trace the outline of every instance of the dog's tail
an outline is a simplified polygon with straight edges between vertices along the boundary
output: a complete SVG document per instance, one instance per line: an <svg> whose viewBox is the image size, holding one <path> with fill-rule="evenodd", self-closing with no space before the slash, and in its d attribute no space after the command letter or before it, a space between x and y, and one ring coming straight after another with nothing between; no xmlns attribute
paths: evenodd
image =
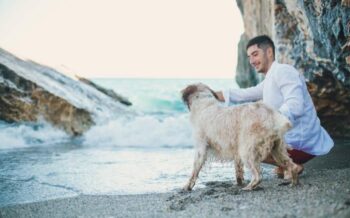
<svg viewBox="0 0 350 218"><path fill-rule="evenodd" d="M289 120L288 118L281 114L277 112L275 114L276 129L278 129L281 136L283 136L288 130L292 128L292 124Z"/></svg>

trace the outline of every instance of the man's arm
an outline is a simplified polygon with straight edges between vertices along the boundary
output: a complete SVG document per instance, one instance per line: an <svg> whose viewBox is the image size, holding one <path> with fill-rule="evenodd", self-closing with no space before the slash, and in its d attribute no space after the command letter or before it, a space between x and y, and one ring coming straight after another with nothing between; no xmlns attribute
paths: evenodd
<svg viewBox="0 0 350 218"><path fill-rule="evenodd" d="M242 89L232 89L216 92L219 98L219 100L225 102L226 105L229 105L230 102L235 103L241 103L251 101L256 101L262 99L263 95L263 87L264 81L253 87Z"/></svg>
<svg viewBox="0 0 350 218"><path fill-rule="evenodd" d="M302 84L303 80L299 77L301 76L297 70L293 68L289 68L279 74L275 76L274 80L281 91L284 101L279 110L283 114L288 117L292 124L295 120L295 119L303 115L304 111L304 98Z"/></svg>

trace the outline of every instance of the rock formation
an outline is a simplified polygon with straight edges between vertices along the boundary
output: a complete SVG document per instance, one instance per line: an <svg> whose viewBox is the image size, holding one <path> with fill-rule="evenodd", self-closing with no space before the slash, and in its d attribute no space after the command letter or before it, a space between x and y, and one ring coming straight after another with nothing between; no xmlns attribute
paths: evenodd
<svg viewBox="0 0 350 218"><path fill-rule="evenodd" d="M128 99L116 93L112 90L111 89L107 89L95 83L88 79L81 77L77 75L75 75L78 80L86 84L95 88L105 94L109 96L119 102L128 106L131 106L132 104Z"/></svg>
<svg viewBox="0 0 350 218"><path fill-rule="evenodd" d="M244 22L245 31L241 39L241 45L238 52L245 54L245 46L248 38L263 34L269 35L274 41L276 45L276 57L279 62L291 64L304 74L308 81L308 88L316 107L319 116L323 125L333 136L350 137L350 0L258 0L236 0L242 14ZM238 84L242 87L246 87L257 84L259 80L247 62L239 60L237 68L237 78Z"/></svg>
<svg viewBox="0 0 350 218"><path fill-rule="evenodd" d="M87 130L93 123L92 119L89 112L83 109L75 107L63 99L50 93L34 83L18 75L13 71L0 63L0 79L2 79L0 86L0 119L8 122L31 121L35 121L40 118L42 118L48 121L54 125L62 128L71 135L77 135Z"/></svg>
<svg viewBox="0 0 350 218"><path fill-rule="evenodd" d="M0 119L9 122L17 122L36 121L40 119L44 119L53 125L64 130L71 135L79 135L87 130L98 121L105 120L116 114L126 113L125 105L101 92L96 88L81 82L72 79L62 74L51 68L37 64L31 61L24 61L1 49L0 50Z"/></svg>

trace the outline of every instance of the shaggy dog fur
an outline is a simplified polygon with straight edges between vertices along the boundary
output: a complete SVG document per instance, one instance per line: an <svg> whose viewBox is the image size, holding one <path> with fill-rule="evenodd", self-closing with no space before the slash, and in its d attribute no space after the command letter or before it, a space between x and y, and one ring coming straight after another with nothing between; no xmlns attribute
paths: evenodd
<svg viewBox="0 0 350 218"><path fill-rule="evenodd" d="M242 190L253 190L261 181L260 163L270 155L272 156L279 166L285 167L292 177L292 186L298 183L297 167L288 156L287 151L287 147L284 141L283 137L287 130L291 128L291 124L287 118L260 102L243 104L235 107L224 107L218 100L216 93L207 86L203 84L194 84L189 86L182 91L182 96L183 100L187 105L190 111L190 119L193 126L195 139L195 156L192 174L184 189L191 190L194 186L199 173L206 160L208 152L211 148L222 159L234 160L237 184L242 186L243 180L243 164L251 171L252 175L251 182Z"/></svg>

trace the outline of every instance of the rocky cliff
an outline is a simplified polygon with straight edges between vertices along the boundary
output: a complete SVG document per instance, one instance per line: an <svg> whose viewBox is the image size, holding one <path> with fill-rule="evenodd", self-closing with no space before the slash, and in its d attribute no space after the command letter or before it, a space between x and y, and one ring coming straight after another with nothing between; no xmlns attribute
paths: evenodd
<svg viewBox="0 0 350 218"><path fill-rule="evenodd" d="M279 62L291 64L304 74L308 81L308 88L316 106L317 111L323 125L333 136L343 136L350 137L350 0L236 0L237 4L241 11L244 23L245 31L241 38L241 44L238 53L245 54L245 46L249 38L263 34L269 35L274 41L276 45L276 57ZM260 80L249 66L248 62L238 60L237 72L236 77L238 84L242 87L247 87L256 84Z"/></svg>
<svg viewBox="0 0 350 218"><path fill-rule="evenodd" d="M107 120L122 113L124 114L129 112L124 104L131 105L126 99L109 90L108 91L115 95L111 97L89 84L74 80L66 76L51 68L29 61L24 61L5 51L0 48L0 119L9 122L17 122L36 121L40 119L44 119L55 126L64 130L71 135L80 135L92 126L93 124ZM114 96L117 96L123 100L119 101Z"/></svg>

